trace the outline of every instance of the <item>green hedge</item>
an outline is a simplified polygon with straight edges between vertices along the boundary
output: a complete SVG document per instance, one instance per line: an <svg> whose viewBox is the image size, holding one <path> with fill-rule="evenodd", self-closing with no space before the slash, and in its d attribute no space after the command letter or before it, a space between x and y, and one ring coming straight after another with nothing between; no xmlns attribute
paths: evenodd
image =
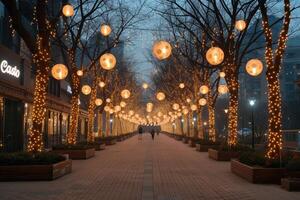
<svg viewBox="0 0 300 200"><path fill-rule="evenodd" d="M45 165L57 163L63 161L67 159L64 156L53 153L46 152L31 154L33 153L22 152L18 152L20 153L0 153L0 166L15 165Z"/></svg>

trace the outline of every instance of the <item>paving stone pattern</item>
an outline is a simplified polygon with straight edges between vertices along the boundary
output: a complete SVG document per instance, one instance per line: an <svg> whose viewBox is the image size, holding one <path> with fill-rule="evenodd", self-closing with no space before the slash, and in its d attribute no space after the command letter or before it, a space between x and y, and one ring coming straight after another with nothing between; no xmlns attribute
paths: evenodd
<svg viewBox="0 0 300 200"><path fill-rule="evenodd" d="M217 199L228 200L250 200L254 199L273 200L300 200L300 193L292 192L288 192L282 189L277 185L258 185L252 184L236 176L230 172L230 166L229 162L219 162L208 159L207 153L196 152L195 149L161 134L155 137L154 141L151 140L150 134L145 134L142 140L138 140L137 136L113 146L108 146L105 151L96 152L96 156L92 159L81 161L73 161L73 172L70 174L57 180L49 182L0 182L0 200L116 200L200 200L204 199L213 200Z"/></svg>

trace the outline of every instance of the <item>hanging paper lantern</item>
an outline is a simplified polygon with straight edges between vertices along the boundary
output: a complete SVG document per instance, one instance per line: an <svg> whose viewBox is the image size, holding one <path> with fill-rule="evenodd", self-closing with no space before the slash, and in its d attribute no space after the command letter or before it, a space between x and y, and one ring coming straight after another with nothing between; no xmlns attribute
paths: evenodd
<svg viewBox="0 0 300 200"><path fill-rule="evenodd" d="M122 102L121 100L120 105L123 109L126 105L127 104L123 101Z"/></svg>
<svg viewBox="0 0 300 200"><path fill-rule="evenodd" d="M163 116L162 112L159 111L157 114L158 117L162 117Z"/></svg>
<svg viewBox="0 0 300 200"><path fill-rule="evenodd" d="M115 113L114 112L114 109L110 108L108 112L111 114Z"/></svg>
<svg viewBox="0 0 300 200"><path fill-rule="evenodd" d="M180 83L179 86L179 88L183 89L185 86L185 84L184 83Z"/></svg>
<svg viewBox="0 0 300 200"><path fill-rule="evenodd" d="M261 74L263 70L263 63L258 59L252 59L248 61L246 65L246 70L249 75L253 76L257 76Z"/></svg>
<svg viewBox="0 0 300 200"><path fill-rule="evenodd" d="M162 92L158 92L156 96L156 97L159 101L163 101L165 98L165 94Z"/></svg>
<svg viewBox="0 0 300 200"><path fill-rule="evenodd" d="M121 106L117 105L114 107L114 111L117 112L121 111Z"/></svg>
<svg viewBox="0 0 300 200"><path fill-rule="evenodd" d="M226 72L220 72L219 75L221 78L224 78L226 74L224 73Z"/></svg>
<svg viewBox="0 0 300 200"><path fill-rule="evenodd" d="M242 31L246 28L247 24L246 21L242 20L238 20L237 22L236 20L235 27L236 29L240 31Z"/></svg>
<svg viewBox="0 0 300 200"><path fill-rule="evenodd" d="M129 98L131 94L129 90L125 89L121 91L121 94L122 98L127 99Z"/></svg>
<svg viewBox="0 0 300 200"><path fill-rule="evenodd" d="M86 85L82 86L82 93L85 95L89 95L91 92L91 87L89 85Z"/></svg>
<svg viewBox="0 0 300 200"><path fill-rule="evenodd" d="M83 77L83 70L77 70L77 73L76 71L77 76L81 77L82 75Z"/></svg>
<svg viewBox="0 0 300 200"><path fill-rule="evenodd" d="M172 107L174 110L178 110L180 108L179 104L175 103L172 105Z"/></svg>
<svg viewBox="0 0 300 200"><path fill-rule="evenodd" d="M98 106L102 105L103 102L102 99L98 98L95 100L95 105Z"/></svg>
<svg viewBox="0 0 300 200"><path fill-rule="evenodd" d="M62 80L66 78L68 74L68 70L66 66L63 64L57 64L53 66L51 72L53 77L58 80Z"/></svg>
<svg viewBox="0 0 300 200"><path fill-rule="evenodd" d="M133 112L135 111L131 110L127 113L131 116L135 113Z"/></svg>
<svg viewBox="0 0 300 200"><path fill-rule="evenodd" d="M212 65L218 65L222 63L224 59L224 53L222 49L218 47L212 47L207 51L206 56L206 58L208 62Z"/></svg>
<svg viewBox="0 0 300 200"><path fill-rule="evenodd" d="M114 55L110 53L107 53L103 54L100 58L100 64L102 68L106 70L110 70L114 68L116 64L116 59Z"/></svg>
<svg viewBox="0 0 300 200"><path fill-rule="evenodd" d="M165 41L161 40L162 41L157 41L154 45L152 50L153 52L153 54L157 59L162 60L167 58L171 55L172 51L172 47L171 47L170 43L169 43Z"/></svg>
<svg viewBox="0 0 300 200"><path fill-rule="evenodd" d="M99 83L99 87L101 87L101 88L105 87L106 83L105 85L105 82L101 81Z"/></svg>
<svg viewBox="0 0 300 200"><path fill-rule="evenodd" d="M104 111L109 112L110 108L109 106L105 106L104 109Z"/></svg>
<svg viewBox="0 0 300 200"><path fill-rule="evenodd" d="M192 111L196 111L198 107L197 106L196 104L192 104L191 107L190 107Z"/></svg>
<svg viewBox="0 0 300 200"><path fill-rule="evenodd" d="M177 116L180 117L182 116L182 113L179 112L178 114L177 112Z"/></svg>
<svg viewBox="0 0 300 200"><path fill-rule="evenodd" d="M73 16L74 14L74 10L72 5L68 4L67 4L63 6L62 12L64 16L69 17Z"/></svg>
<svg viewBox="0 0 300 200"><path fill-rule="evenodd" d="M142 87L145 89L147 89L149 87L147 83L143 83Z"/></svg>
<svg viewBox="0 0 300 200"><path fill-rule="evenodd" d="M187 103L190 103L192 101L190 100L192 99L188 98L186 99Z"/></svg>
<svg viewBox="0 0 300 200"><path fill-rule="evenodd" d="M112 30L110 26L105 24L104 24L102 25L101 26L100 31L103 36L108 36L111 32Z"/></svg>
<svg viewBox="0 0 300 200"><path fill-rule="evenodd" d="M207 104L207 100L204 98L199 99L199 102L198 102L200 106L205 106Z"/></svg>
<svg viewBox="0 0 300 200"><path fill-rule="evenodd" d="M219 85L218 90L219 93L222 94L226 94L228 91L228 87L225 85Z"/></svg>
<svg viewBox="0 0 300 200"><path fill-rule="evenodd" d="M190 112L189 111L186 107L184 110L183 108L183 114L186 115Z"/></svg>
<svg viewBox="0 0 300 200"><path fill-rule="evenodd" d="M205 95L206 94L210 91L209 90L208 86L204 85L200 87L200 93Z"/></svg>

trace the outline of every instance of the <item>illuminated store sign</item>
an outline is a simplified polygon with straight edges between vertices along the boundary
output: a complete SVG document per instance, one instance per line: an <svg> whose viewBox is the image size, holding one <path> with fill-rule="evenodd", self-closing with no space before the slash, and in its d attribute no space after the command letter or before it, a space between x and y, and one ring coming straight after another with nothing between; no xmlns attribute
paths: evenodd
<svg viewBox="0 0 300 200"><path fill-rule="evenodd" d="M1 63L1 64L0 68L2 73L4 74L8 74L17 78L19 78L20 74L20 70L15 66L14 67L10 66L6 60L3 60Z"/></svg>

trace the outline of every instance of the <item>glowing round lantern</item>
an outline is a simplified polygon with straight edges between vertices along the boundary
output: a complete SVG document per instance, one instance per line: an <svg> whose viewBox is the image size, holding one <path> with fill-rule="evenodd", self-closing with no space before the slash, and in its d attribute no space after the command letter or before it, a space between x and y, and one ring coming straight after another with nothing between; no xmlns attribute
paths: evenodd
<svg viewBox="0 0 300 200"><path fill-rule="evenodd" d="M106 100L107 103L110 103L111 101L110 97L109 99L108 97Z"/></svg>
<svg viewBox="0 0 300 200"><path fill-rule="evenodd" d="M100 31L103 36L108 36L111 32L112 30L110 26L105 24L104 24L102 25L101 26Z"/></svg>
<svg viewBox="0 0 300 200"><path fill-rule="evenodd" d="M163 101L165 98L165 94L162 92L158 92L156 96L156 97L159 101Z"/></svg>
<svg viewBox="0 0 300 200"><path fill-rule="evenodd" d="M221 78L224 78L226 74L224 73L226 72L220 72L219 75Z"/></svg>
<svg viewBox="0 0 300 200"><path fill-rule="evenodd" d="M196 104L192 104L191 107L190 107L192 111L196 111L198 107L197 106Z"/></svg>
<svg viewBox="0 0 300 200"><path fill-rule="evenodd" d="M111 115L112 114L114 113L114 109L110 108L110 110L108 111Z"/></svg>
<svg viewBox="0 0 300 200"><path fill-rule="evenodd" d="M105 87L106 83L105 85L105 82L101 81L99 83L99 87L101 87L101 88Z"/></svg>
<svg viewBox="0 0 300 200"><path fill-rule="evenodd" d="M207 51L206 56L206 58L208 62L212 65L218 65L222 63L224 59L224 53L222 49L218 47L212 47Z"/></svg>
<svg viewBox="0 0 300 200"><path fill-rule="evenodd" d="M174 110L178 110L180 108L179 104L175 103L172 105L172 107Z"/></svg>
<svg viewBox="0 0 300 200"><path fill-rule="evenodd" d="M74 14L74 10L72 5L68 4L67 4L63 6L62 12L64 16L69 17L73 16Z"/></svg>
<svg viewBox="0 0 300 200"><path fill-rule="evenodd" d="M104 109L104 111L109 112L110 108L109 106L105 106Z"/></svg>
<svg viewBox="0 0 300 200"><path fill-rule="evenodd" d="M244 20L238 20L237 22L236 20L235 27L237 30L242 31L246 28L247 24Z"/></svg>
<svg viewBox="0 0 300 200"><path fill-rule="evenodd" d="M77 73L76 71L77 76L81 77L82 75L83 77L83 70L77 70Z"/></svg>
<svg viewBox="0 0 300 200"><path fill-rule="evenodd" d="M91 87L89 85L85 85L81 87L83 88L81 90L84 95L89 95L91 92Z"/></svg>
<svg viewBox="0 0 300 200"><path fill-rule="evenodd" d="M205 106L207 104L207 100L204 98L199 99L199 102L198 102L200 106Z"/></svg>
<svg viewBox="0 0 300 200"><path fill-rule="evenodd" d="M210 91L209 90L208 86L204 85L200 87L200 93L202 94L206 94Z"/></svg>
<svg viewBox="0 0 300 200"><path fill-rule="evenodd" d="M179 86L179 88L183 89L185 86L185 84L184 83L180 83Z"/></svg>
<svg viewBox="0 0 300 200"><path fill-rule="evenodd" d="M179 112L178 114L177 112L177 116L180 117L182 116L182 113Z"/></svg>
<svg viewBox="0 0 300 200"><path fill-rule="evenodd" d="M135 111L131 110L127 113L131 116L135 113L133 112Z"/></svg>
<svg viewBox="0 0 300 200"><path fill-rule="evenodd" d="M226 94L228 91L228 89L226 85L219 85L218 88L218 92L221 94Z"/></svg>
<svg viewBox="0 0 300 200"><path fill-rule="evenodd" d="M103 102L102 99L98 98L95 100L95 105L98 106L102 105Z"/></svg>
<svg viewBox="0 0 300 200"><path fill-rule="evenodd" d="M68 74L68 70L66 66L63 64L57 64L53 66L51 70L52 75L55 79L60 80L62 80L66 78Z"/></svg>
<svg viewBox="0 0 300 200"><path fill-rule="evenodd" d="M162 112L159 111L157 114L158 117L162 117L163 116Z"/></svg>
<svg viewBox="0 0 300 200"><path fill-rule="evenodd" d="M102 68L106 70L110 70L114 68L116 64L116 59L114 55L110 53L107 53L103 54L100 58L100 64Z"/></svg>
<svg viewBox="0 0 300 200"><path fill-rule="evenodd" d="M126 105L127 104L123 101L122 102L121 100L120 105L123 109Z"/></svg>
<svg viewBox="0 0 300 200"><path fill-rule="evenodd" d="M114 111L117 112L121 111L121 106L117 105L114 107Z"/></svg>
<svg viewBox="0 0 300 200"><path fill-rule="evenodd" d="M149 87L147 83L143 83L142 87L145 89L147 89Z"/></svg>
<svg viewBox="0 0 300 200"><path fill-rule="evenodd" d="M263 64L260 60L256 59L252 59L248 61L246 65L246 70L249 75L253 76L257 76L261 74L263 70Z"/></svg>
<svg viewBox="0 0 300 200"><path fill-rule="evenodd" d="M190 103L192 101L190 100L192 99L188 98L186 99L187 103Z"/></svg>
<svg viewBox="0 0 300 200"><path fill-rule="evenodd" d="M186 107L184 110L183 108L183 114L186 115L190 112L189 111Z"/></svg>
<svg viewBox="0 0 300 200"><path fill-rule="evenodd" d="M172 51L172 47L171 47L170 43L160 40L162 41L157 41L154 45L152 50L153 52L153 54L157 59L162 60L167 58L171 55Z"/></svg>
<svg viewBox="0 0 300 200"><path fill-rule="evenodd" d="M127 99L129 98L131 94L129 90L125 89L121 91L121 94L122 98Z"/></svg>

